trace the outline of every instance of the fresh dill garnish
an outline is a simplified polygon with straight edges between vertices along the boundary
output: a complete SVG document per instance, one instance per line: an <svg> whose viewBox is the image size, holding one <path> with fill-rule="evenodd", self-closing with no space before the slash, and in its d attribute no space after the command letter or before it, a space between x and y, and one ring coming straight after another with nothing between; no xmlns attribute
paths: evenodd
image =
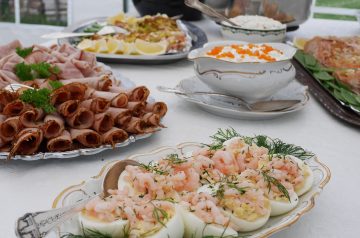
<svg viewBox="0 0 360 238"><path fill-rule="evenodd" d="M27 64L23 62L22 62L15 65L15 74L18 76L21 81L28 81L33 80L37 78L48 78L53 74L57 74L61 71L60 70L57 66L51 66L49 63L45 62L38 63L34 64Z"/></svg>
<svg viewBox="0 0 360 238"><path fill-rule="evenodd" d="M179 155L177 154L169 154L164 160L169 162L169 163L174 165L177 164L181 164L185 162L188 162L186 161L188 160L179 158Z"/></svg>
<svg viewBox="0 0 360 238"><path fill-rule="evenodd" d="M224 142L235 137L241 137L246 144L250 145L255 144L260 147L264 147L268 149L268 153L270 158L275 155L283 156L290 155L294 156L302 160L313 158L314 154L308 151L297 145L291 144L286 143L279 139L273 139L265 135L258 135L253 137L245 136L241 135L232 128L228 129L219 129L211 138L213 139L213 143L209 146L209 150L215 150L222 149Z"/></svg>
<svg viewBox="0 0 360 238"><path fill-rule="evenodd" d="M225 177L222 182L221 181L218 185L218 187L209 187L213 189L212 197L213 196L221 199L224 198L225 191L226 187L231 189L235 189L240 195L242 195L247 192L245 191L249 188L247 187L240 187L235 183L231 181L232 180L227 177ZM211 186L213 186L212 184Z"/></svg>
<svg viewBox="0 0 360 238"><path fill-rule="evenodd" d="M37 108L41 108L47 113L51 113L57 110L55 108L50 102L50 98L51 90L47 89L48 88L44 88L42 89L29 89L24 91L20 96L20 100L27 103L34 105Z"/></svg>
<svg viewBox="0 0 360 238"><path fill-rule="evenodd" d="M261 172L264 179L267 184L270 193L271 188L271 184L272 185L276 186L281 193L290 201L291 201L288 191L277 179L269 175L269 171L263 171Z"/></svg>
<svg viewBox="0 0 360 238"><path fill-rule="evenodd" d="M139 167L144 169L150 172L151 172L161 175L167 175L168 173L168 172L163 170L159 168L158 167L157 165L152 162L149 162L147 165L142 163L139 166Z"/></svg>
<svg viewBox="0 0 360 238"><path fill-rule="evenodd" d="M242 194L246 193L246 189L249 187L239 187L234 183L228 182L227 185L228 187L233 189L237 190L237 191L240 195L244 195Z"/></svg>
<svg viewBox="0 0 360 238"><path fill-rule="evenodd" d="M154 207L152 214L153 216L156 220L158 222L163 226L166 227L166 223L165 225L164 220L165 222L169 220L169 216L167 212L163 209L159 207L158 207L153 203L151 201L151 203Z"/></svg>
<svg viewBox="0 0 360 238"><path fill-rule="evenodd" d="M50 86L51 86L53 90L55 90L63 86L63 85L64 84L59 81L55 80L51 80L48 82Z"/></svg>
<svg viewBox="0 0 360 238"><path fill-rule="evenodd" d="M28 55L32 53L33 49L33 47L23 48L18 47L16 48L16 52L20 57L24 58L28 56Z"/></svg>

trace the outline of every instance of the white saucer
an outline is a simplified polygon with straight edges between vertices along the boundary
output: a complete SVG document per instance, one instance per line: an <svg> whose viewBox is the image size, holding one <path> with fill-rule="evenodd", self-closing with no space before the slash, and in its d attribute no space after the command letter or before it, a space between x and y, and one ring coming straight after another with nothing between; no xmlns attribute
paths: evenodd
<svg viewBox="0 0 360 238"><path fill-rule="evenodd" d="M253 112L238 104L238 102L231 100L224 101L214 97L214 96L201 95L187 96L176 94L181 98L187 101L198 105L204 110L217 115L225 117L229 117L239 119L269 119L277 117L303 109L309 100L308 88L294 79L288 86L279 91L267 100L300 100L301 102L288 109L283 111L267 112ZM212 90L195 76L191 78L182 80L177 86L177 89L185 92L206 91L211 92Z"/></svg>

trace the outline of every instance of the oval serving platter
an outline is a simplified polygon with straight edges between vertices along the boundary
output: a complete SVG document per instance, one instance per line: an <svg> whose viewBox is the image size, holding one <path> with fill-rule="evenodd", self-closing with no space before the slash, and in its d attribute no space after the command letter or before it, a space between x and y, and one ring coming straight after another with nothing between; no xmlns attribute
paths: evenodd
<svg viewBox="0 0 360 238"><path fill-rule="evenodd" d="M147 133L149 134L135 135L130 135L128 139L121 143L114 144L114 148L110 145L102 145L96 148L83 148L75 150L68 151L62 152L42 152L32 155L16 155L10 159L13 160L18 160L33 161L43 159L60 158L60 159L77 157L83 155L92 155L97 154L103 151L126 146L139 140L147 138L153 135L153 133ZM124 76L120 73L111 69L111 67L99 62L98 65L102 66L107 70L111 70L114 74L116 79L120 81L122 86L126 89L132 88L136 86L131 80ZM4 160L8 159L8 152L0 152L0 160ZM154 101L154 99L150 96L148 101Z"/></svg>
<svg viewBox="0 0 360 238"><path fill-rule="evenodd" d="M297 220L314 207L316 195L318 196L330 179L331 173L328 167L322 163L315 157L314 157L306 161L314 173L314 183L310 191L303 195L299 199L299 203L295 209L288 213L280 216L272 217L270 219L263 227L255 231L247 233L239 233L239 237L256 238L264 238L269 236L294 224ZM109 163L101 169L98 175L94 176L90 179L69 187L59 193L53 202L52 209L59 208L73 204L94 194L100 193L102 189L101 184L106 171L118 160ZM191 142L185 142L173 147L161 147L148 153L140 154L136 154L127 158L128 159L135 160L143 163L147 163L151 161L155 161L171 153L177 153L180 155L188 155L195 149L203 147L203 144ZM65 234L78 232L78 228L75 217L65 222L57 231L57 237L60 237Z"/></svg>
<svg viewBox="0 0 360 238"><path fill-rule="evenodd" d="M163 64L175 62L182 59L186 58L188 54L191 50L199 48L203 46L208 41L205 32L198 27L188 22L184 21L178 20L179 25L186 33L191 39L191 45L187 51L176 53L161 55L154 56L148 55L130 55L110 54L106 54L96 53L97 59L103 62L118 63L141 64ZM72 25L64 29L63 32L82 32L86 28L97 22L98 23L102 23L106 22L106 17L100 17L98 18L88 19ZM67 38L63 39L59 39L58 42L59 44L68 43L74 45L74 41L79 38Z"/></svg>

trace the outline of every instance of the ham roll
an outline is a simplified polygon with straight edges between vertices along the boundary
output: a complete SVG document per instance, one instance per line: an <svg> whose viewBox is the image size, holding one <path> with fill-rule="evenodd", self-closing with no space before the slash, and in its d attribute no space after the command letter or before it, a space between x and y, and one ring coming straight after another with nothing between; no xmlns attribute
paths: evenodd
<svg viewBox="0 0 360 238"><path fill-rule="evenodd" d="M110 106L110 101L106 99L102 98L95 98L91 99L88 99L80 103L80 106L88 109L95 113L101 113L106 111Z"/></svg>
<svg viewBox="0 0 360 238"><path fill-rule="evenodd" d="M14 92L10 92L6 90L0 90L0 111L3 111L4 107L9 103L13 101L18 98L18 94Z"/></svg>
<svg viewBox="0 0 360 238"><path fill-rule="evenodd" d="M42 109L36 108L30 108L24 112L20 115L19 119L21 123L24 127L37 127L41 124L40 123L39 121L44 117L45 113Z"/></svg>
<svg viewBox="0 0 360 238"><path fill-rule="evenodd" d="M146 129L147 127L145 122L139 118L135 117L132 117L128 123L123 127L122 127L126 132L136 134L141 134L146 132Z"/></svg>
<svg viewBox="0 0 360 238"><path fill-rule="evenodd" d="M114 127L113 128L106 132L107 133L102 134L102 140L104 144L111 144L114 148L115 144L123 142L128 138L128 136L127 132L121 129Z"/></svg>
<svg viewBox="0 0 360 238"><path fill-rule="evenodd" d="M50 114L44 117L44 124L42 125L42 129L44 133L44 137L48 139L54 138L62 134L62 133L64 129L64 122L63 118L59 115L55 114Z"/></svg>
<svg viewBox="0 0 360 238"><path fill-rule="evenodd" d="M121 108L117 108L111 107L106 111L109 112L111 114L114 119L114 121L115 125L120 126L124 126L131 120L132 114L131 116L131 112L129 109Z"/></svg>
<svg viewBox="0 0 360 238"><path fill-rule="evenodd" d="M65 117L69 117L73 116L78 109L79 105L79 101L77 100L71 100L64 102L57 106L57 112L61 115Z"/></svg>
<svg viewBox="0 0 360 238"><path fill-rule="evenodd" d="M110 101L112 106L120 108L123 108L127 106L128 102L128 97L126 93L116 93L100 91L94 91L92 95L91 94L92 98L99 98L97 97L104 98Z"/></svg>
<svg viewBox="0 0 360 238"><path fill-rule="evenodd" d="M78 141L80 144L86 147L92 148L100 146L102 142L100 134L99 134L93 130L89 129L70 129L70 131L71 139L74 140Z"/></svg>
<svg viewBox="0 0 360 238"><path fill-rule="evenodd" d="M97 90L104 91L108 91L112 85L112 81L109 76L110 75L101 75L103 76L92 77L82 78L70 79L62 80L60 81L64 84L77 83L82 83L88 85L88 86Z"/></svg>
<svg viewBox="0 0 360 238"><path fill-rule="evenodd" d="M85 108L80 107L71 117L66 118L67 125L68 123L72 128L81 129L89 128L93 125L94 121L94 113L91 111Z"/></svg>
<svg viewBox="0 0 360 238"><path fill-rule="evenodd" d="M74 83L70 83L63 86L53 91L50 96L50 100L52 104L57 105L55 104L60 104L66 101L71 100L82 100L85 98L85 94L88 87L84 84L75 82Z"/></svg>
<svg viewBox="0 0 360 238"><path fill-rule="evenodd" d="M164 117L167 112L167 105L163 102L155 102L153 103L148 103L145 110L148 112L152 112L158 114L161 118Z"/></svg>
<svg viewBox="0 0 360 238"><path fill-rule="evenodd" d="M150 93L149 89L147 87L143 86L140 86L133 89L128 92L129 97L129 101L140 101L145 102L147 99Z"/></svg>
<svg viewBox="0 0 360 238"><path fill-rule="evenodd" d="M2 122L0 126L0 136L3 141L9 141L13 140L17 133L22 129L22 125L19 119L19 116L15 116L17 117L11 117Z"/></svg>
<svg viewBox="0 0 360 238"><path fill-rule="evenodd" d="M145 108L145 102L141 102L142 101L138 102L129 102L127 106L127 108L131 110L133 116L138 117L142 116L144 114Z"/></svg>
<svg viewBox="0 0 360 238"><path fill-rule="evenodd" d="M106 112L103 113L95 114L95 118L94 123L92 126L92 128L96 131L100 133L102 133L106 132L112 128L114 124L114 120L111 114L112 113Z"/></svg>
<svg viewBox="0 0 360 238"><path fill-rule="evenodd" d="M159 115L151 112L147 113L141 118L144 122L145 122L147 126L152 127L159 127L157 126L163 127L160 122L161 119Z"/></svg>
<svg viewBox="0 0 360 238"><path fill-rule="evenodd" d="M47 148L49 151L58 152L66 151L71 149L72 145L72 141L70 133L66 130L64 130L60 136L54 138L49 140L47 143Z"/></svg>
<svg viewBox="0 0 360 238"><path fill-rule="evenodd" d="M9 103L5 106L3 110L3 114L7 116L17 116L21 114L27 109L30 107L29 105L20 100L16 100Z"/></svg>
<svg viewBox="0 0 360 238"><path fill-rule="evenodd" d="M16 154L21 155L30 155L36 153L43 139L43 133L41 129L37 128L26 128L17 134L12 145L9 155L9 157Z"/></svg>

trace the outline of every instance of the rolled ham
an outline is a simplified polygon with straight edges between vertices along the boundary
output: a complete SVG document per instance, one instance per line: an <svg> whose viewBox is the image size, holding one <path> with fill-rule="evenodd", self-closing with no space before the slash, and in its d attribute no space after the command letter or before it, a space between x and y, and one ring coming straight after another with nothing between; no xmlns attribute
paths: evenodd
<svg viewBox="0 0 360 238"><path fill-rule="evenodd" d="M63 86L53 91L51 95L50 96L50 100L52 104L60 104L66 101L71 100L82 100L85 98L85 94L88 87L84 84L80 83L73 82L75 83L70 83Z"/></svg>
<svg viewBox="0 0 360 238"><path fill-rule="evenodd" d="M0 126L0 136L3 141L9 141L13 140L17 133L21 130L22 126L22 125L19 119L19 116L15 116L17 117L11 117L2 122Z"/></svg>
<svg viewBox="0 0 360 238"><path fill-rule="evenodd" d="M69 126L73 128L80 129L90 128L93 125L94 121L94 113L86 108L81 107L70 117L66 118L66 121Z"/></svg>
<svg viewBox="0 0 360 238"><path fill-rule="evenodd" d="M10 92L6 90L0 90L0 111L3 111L4 107L9 103L13 101L18 98L18 94L14 92Z"/></svg>
<svg viewBox="0 0 360 238"><path fill-rule="evenodd" d="M57 112L61 115L65 117L69 117L73 116L78 109L79 107L79 101L77 100L71 100L64 102L57 106Z"/></svg>
<svg viewBox="0 0 360 238"><path fill-rule="evenodd" d="M36 153L43 139L43 133L41 129L37 128L26 128L17 134L10 151L9 156L10 157L16 154L21 155L30 155Z"/></svg>
<svg viewBox="0 0 360 238"><path fill-rule="evenodd" d="M106 111L111 114L114 119L114 121L115 125L120 126L124 126L131 120L132 114L131 116L131 112L129 109L121 108L117 108L111 107Z"/></svg>
<svg viewBox="0 0 360 238"><path fill-rule="evenodd" d="M161 118L164 117L167 112L167 105L163 102L155 102L153 103L148 103L145 110L148 112L152 112L158 114Z"/></svg>
<svg viewBox="0 0 360 238"><path fill-rule="evenodd" d="M80 106L88 109L95 113L101 113L106 111L110 106L110 101L106 99L102 98L95 98L91 99L88 99L80 103Z"/></svg>
<svg viewBox="0 0 360 238"><path fill-rule="evenodd" d="M161 119L159 115L151 112L144 114L142 118L141 119L145 122L147 126L152 127L156 127L161 126L162 128L161 122L160 124L160 119Z"/></svg>
<svg viewBox="0 0 360 238"><path fill-rule="evenodd" d="M82 83L88 85L88 86L97 90L104 91L108 91L112 85L112 81L109 76L110 75L104 75L95 77L79 78L62 80L60 81L64 84L77 83Z"/></svg>
<svg viewBox="0 0 360 238"><path fill-rule="evenodd" d="M16 100L9 103L5 106L3 110L3 114L7 116L17 116L21 114L29 108L30 106L23 102L24 101L18 100Z"/></svg>
<svg viewBox="0 0 360 238"><path fill-rule="evenodd" d="M107 133L102 134L102 142L105 144L111 144L114 148L115 144L123 142L128 138L128 136L127 132L121 129L114 127L113 128L106 132Z"/></svg>
<svg viewBox="0 0 360 238"><path fill-rule="evenodd" d="M133 89L128 92L129 97L129 101L141 101L145 102L147 99L150 93L149 89L147 87L143 86L139 86Z"/></svg>
<svg viewBox="0 0 360 238"><path fill-rule="evenodd" d="M44 133L44 137L48 139L54 138L59 136L60 135L61 135L64 130L64 121L62 117L60 115L56 114L50 114L44 117L44 123L41 127Z"/></svg>
<svg viewBox="0 0 360 238"><path fill-rule="evenodd" d="M124 126L122 127L126 132L134 134L141 134L146 132L147 127L145 122L139 118L135 117L132 117L128 123Z"/></svg>
<svg viewBox="0 0 360 238"><path fill-rule="evenodd" d="M101 144L102 143L100 133L99 135L96 131L89 129L70 129L71 139L74 140L78 141L83 146L92 148L100 146Z"/></svg>
<svg viewBox="0 0 360 238"><path fill-rule="evenodd" d="M145 108L145 102L141 102L142 101L138 102L129 102L127 106L128 109L131 110L133 116L138 117L142 116L144 114Z"/></svg>
<svg viewBox="0 0 360 238"><path fill-rule="evenodd" d="M93 98L99 98L97 97L103 98L110 101L111 102L111 106L115 107L122 108L126 107L128 103L128 97L126 93L116 93L100 91L94 91L91 96Z"/></svg>
<svg viewBox="0 0 360 238"><path fill-rule="evenodd" d="M19 118L20 121L23 126L28 128L31 127L37 127L41 124L40 123L39 121L43 118L45 114L43 110L38 108L29 108L29 109L22 113Z"/></svg>
<svg viewBox="0 0 360 238"><path fill-rule="evenodd" d="M103 113L95 114L95 118L94 122L92 126L93 129L100 133L102 133L106 132L112 128L114 124L114 120L111 114L112 113L106 112Z"/></svg>
<svg viewBox="0 0 360 238"><path fill-rule="evenodd" d="M54 138L49 140L47 143L47 148L49 151L58 152L66 151L71 149L72 145L72 139L70 133L66 130L64 130L60 136Z"/></svg>

